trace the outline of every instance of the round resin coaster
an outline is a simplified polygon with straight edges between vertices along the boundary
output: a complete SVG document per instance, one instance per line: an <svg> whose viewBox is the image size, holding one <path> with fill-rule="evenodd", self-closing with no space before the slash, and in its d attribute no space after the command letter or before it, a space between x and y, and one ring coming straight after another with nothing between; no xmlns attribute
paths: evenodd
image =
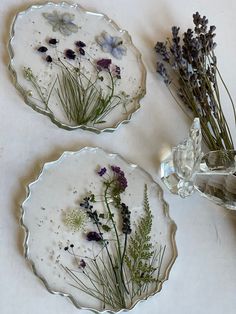
<svg viewBox="0 0 236 314"><path fill-rule="evenodd" d="M134 112L140 108L139 100L145 95L146 77L146 71L142 62L140 53L134 45L127 31L122 30L110 19L105 15L86 11L78 5L70 5L64 2L59 4L49 3L42 5L35 5L17 15L12 26L9 50L11 59L10 64L10 69L14 76L15 85L24 98L25 102L38 112L47 115L57 125L68 130L72 130L80 128L98 133L105 131L112 131L122 123L128 122Z"/></svg>
<svg viewBox="0 0 236 314"><path fill-rule="evenodd" d="M45 164L37 180L29 185L27 198L22 205L22 223L26 231L25 248L26 257L31 263L35 274L42 280L49 291L53 293L69 297L78 308L91 309L96 312L107 311L111 313L132 309L139 301L146 300L161 290L163 282L168 278L170 269L176 258L177 252L174 239L176 226L169 216L167 203L163 200L163 192L160 186L142 169L136 165L130 164L116 154L109 154L98 148L85 148L78 152L65 152L58 160Z"/></svg>

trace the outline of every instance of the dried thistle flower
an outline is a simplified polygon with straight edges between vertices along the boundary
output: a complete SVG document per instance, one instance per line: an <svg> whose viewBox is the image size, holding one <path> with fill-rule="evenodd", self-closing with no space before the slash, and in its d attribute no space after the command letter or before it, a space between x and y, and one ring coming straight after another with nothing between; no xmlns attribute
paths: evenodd
<svg viewBox="0 0 236 314"><path fill-rule="evenodd" d="M162 60L162 62L157 61L157 71L162 77L171 94L188 115L192 117L199 117L201 124L203 137L207 145L210 150L234 149L233 141L231 135L227 122L222 109L218 83L218 76L228 95L233 109L236 125L236 113L233 101L217 66L217 59L214 51L216 44L214 40L216 26L208 26L208 19L197 12L193 16L194 30L188 28L182 37L182 42L179 35L180 27L172 26L172 39L169 39L165 42L156 42L155 50ZM168 74L167 67L173 75Z"/></svg>

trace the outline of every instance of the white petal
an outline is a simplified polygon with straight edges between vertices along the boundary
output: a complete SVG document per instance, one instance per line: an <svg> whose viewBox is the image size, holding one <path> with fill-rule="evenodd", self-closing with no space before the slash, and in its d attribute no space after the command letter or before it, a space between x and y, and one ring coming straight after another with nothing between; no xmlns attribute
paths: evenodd
<svg viewBox="0 0 236 314"><path fill-rule="evenodd" d="M96 40L99 45L101 45L105 44L105 40L103 36L98 36L97 35Z"/></svg>
<svg viewBox="0 0 236 314"><path fill-rule="evenodd" d="M66 25L62 24L61 24L59 28L60 32L64 35L67 36L71 35L71 31L68 29Z"/></svg>
<svg viewBox="0 0 236 314"><path fill-rule="evenodd" d="M43 13L42 15L47 19L49 23L53 25L59 21L59 19L58 14L54 12L53 14L47 13Z"/></svg>
<svg viewBox="0 0 236 314"><path fill-rule="evenodd" d="M113 43L113 38L115 37L113 37L106 32L102 32L104 33L102 35L106 42L106 43L111 44Z"/></svg>
<svg viewBox="0 0 236 314"><path fill-rule="evenodd" d="M122 43L122 38L120 37L113 37L113 44L115 47L121 45Z"/></svg>
<svg viewBox="0 0 236 314"><path fill-rule="evenodd" d="M112 53L110 52L112 52L112 48L111 45L105 43L105 45L104 43L101 47L104 52Z"/></svg>
<svg viewBox="0 0 236 314"><path fill-rule="evenodd" d="M114 48L112 51L112 54L115 58L120 60L121 58L122 60L122 54L118 48Z"/></svg>
<svg viewBox="0 0 236 314"><path fill-rule="evenodd" d="M124 46L120 46L116 48L119 49L121 54L124 55L126 55L127 51L127 48Z"/></svg>
<svg viewBox="0 0 236 314"><path fill-rule="evenodd" d="M64 25L70 30L70 31L74 33L78 32L78 26L71 22Z"/></svg>
<svg viewBox="0 0 236 314"><path fill-rule="evenodd" d="M67 23L73 21L74 19L74 15L73 14L65 13L63 15L62 13L62 18L63 22Z"/></svg>
<svg viewBox="0 0 236 314"><path fill-rule="evenodd" d="M60 24L59 23L55 23L53 26L53 31L55 32L59 30L60 28Z"/></svg>

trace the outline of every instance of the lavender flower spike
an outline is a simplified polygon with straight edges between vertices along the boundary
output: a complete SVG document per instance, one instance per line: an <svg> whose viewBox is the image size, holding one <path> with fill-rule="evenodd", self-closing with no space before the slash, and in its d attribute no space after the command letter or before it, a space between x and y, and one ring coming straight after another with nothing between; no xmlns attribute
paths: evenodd
<svg viewBox="0 0 236 314"><path fill-rule="evenodd" d="M171 81L168 75L165 67L163 63L159 62L157 62L157 73L159 73L162 77L165 83L166 84L168 85L172 82Z"/></svg>

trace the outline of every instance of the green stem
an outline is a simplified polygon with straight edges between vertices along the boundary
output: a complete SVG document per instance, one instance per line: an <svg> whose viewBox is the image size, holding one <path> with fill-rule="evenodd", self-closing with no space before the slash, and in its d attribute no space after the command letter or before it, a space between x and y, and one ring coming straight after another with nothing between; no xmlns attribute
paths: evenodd
<svg viewBox="0 0 236 314"><path fill-rule="evenodd" d="M121 260L121 264L120 271L121 278L123 278L123 270L124 260L126 252L127 244L128 235L126 234L125 233L125 238L123 252ZM127 290L129 295L129 291L127 289L125 284L126 292ZM123 281L124 283L124 278Z"/></svg>
<svg viewBox="0 0 236 314"><path fill-rule="evenodd" d="M121 285L119 279L117 275L116 268L113 262L111 255L107 246L107 244L102 235L102 233L99 225L95 220L95 224L99 233L102 238L103 243L104 241L104 246L108 256L108 258L110 262L115 278L116 283L115 286L118 291L121 301L124 307L125 307L125 301L124 297L123 290L121 287ZM112 216L110 209L109 207L109 210L109 216ZM106 198L107 188L105 191L105 200ZM115 225L114 221L113 222ZM95 262L96 264L96 259ZM108 208L109 206L108 204Z"/></svg>
<svg viewBox="0 0 236 314"><path fill-rule="evenodd" d="M218 119L216 119L218 123L217 124L212 114L209 106L209 109L208 116L211 121L212 129L217 133L216 138L218 138L219 145L223 145L219 141L223 141L224 144L226 149L231 149L233 148L233 144L232 139L226 119L225 119L220 100L219 96L219 94L217 98L217 92L218 88L217 84L217 80L215 80L216 84L215 88L212 88L212 84L209 79L205 72L203 75L204 81L204 82L208 88L208 94L210 98L218 109L217 113ZM218 132L218 128L220 129L220 133Z"/></svg>
<svg viewBox="0 0 236 314"><path fill-rule="evenodd" d="M109 104L114 95L114 89L115 85L114 84L114 80L112 75L110 71L108 71L111 81L111 93L107 101L108 105Z"/></svg>
<svg viewBox="0 0 236 314"><path fill-rule="evenodd" d="M127 294L129 294L129 292L124 281L123 271L123 267L122 265L124 258L121 253L121 246L119 237L115 222L114 221L112 213L109 205L107 196L109 188L112 183L111 181L111 183L106 185L106 188L104 194L105 204L107 208L112 224L114 229L117 243L118 253L119 258L120 262L120 274L123 285Z"/></svg>
<svg viewBox="0 0 236 314"><path fill-rule="evenodd" d="M104 195L105 203L106 206L112 223L115 233L118 246L118 251L120 262L121 260L121 246L118 233L115 222L114 221L112 213L109 205L108 200L107 193L108 195L108 189L110 188L110 184L107 184Z"/></svg>
<svg viewBox="0 0 236 314"><path fill-rule="evenodd" d="M116 268L113 262L108 248L107 245L104 240L102 236L102 238L105 244L105 247L109 260L112 267L116 282L116 286L119 292L120 296L121 297L124 304L125 304L125 301L123 295L122 290L120 286L116 270ZM97 228L100 235L102 234L99 226L97 222L96 224Z"/></svg>
<svg viewBox="0 0 236 314"><path fill-rule="evenodd" d="M42 90L40 86L37 82L36 78L34 77L33 76L30 80L30 81L35 89L37 93L40 98L41 102L45 105L45 109L47 110L49 109L48 106L48 102L44 96Z"/></svg>
<svg viewBox="0 0 236 314"><path fill-rule="evenodd" d="M217 66L216 65L216 69L222 83L227 93L231 103L234 115L235 125L236 123L236 111L234 103L231 95L226 85L220 72Z"/></svg>

